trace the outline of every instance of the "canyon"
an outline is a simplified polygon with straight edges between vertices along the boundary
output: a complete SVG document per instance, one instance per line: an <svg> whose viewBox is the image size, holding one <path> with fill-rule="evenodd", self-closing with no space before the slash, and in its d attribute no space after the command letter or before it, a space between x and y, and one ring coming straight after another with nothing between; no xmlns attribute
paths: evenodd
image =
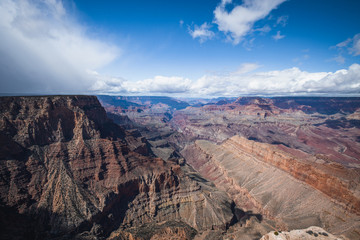
<svg viewBox="0 0 360 240"><path fill-rule="evenodd" d="M359 132L360 122L358 116L360 105L359 98L287 97L262 98L258 97L242 97L235 99L221 99L209 102L203 101L181 109L175 109L170 105L163 113L163 117L171 112L171 118L158 118L149 113L155 109L159 110L158 105L147 105L147 110L140 113L135 108L129 109L123 108L121 115L142 126L141 133L147 137L155 152L166 153L158 155L165 160L177 155L181 157L205 178L213 182L218 189L225 191L239 209L262 217L262 225L269 225L278 230L290 230L309 227L313 225L322 227L336 235L356 239L360 238L359 211L359 185L360 181L359 160L360 155ZM110 117L115 112L104 105Z"/></svg>
<svg viewBox="0 0 360 240"><path fill-rule="evenodd" d="M296 239L303 235L305 239L360 239L360 98L335 98L279 97L269 98L251 97L186 100L167 97L117 96L56 96L0 97L0 211L1 239L205 239Z"/></svg>

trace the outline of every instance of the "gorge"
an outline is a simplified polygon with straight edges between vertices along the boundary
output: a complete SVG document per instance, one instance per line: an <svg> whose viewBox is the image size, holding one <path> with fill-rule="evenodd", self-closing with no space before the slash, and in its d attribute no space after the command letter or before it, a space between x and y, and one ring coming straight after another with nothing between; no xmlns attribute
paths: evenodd
<svg viewBox="0 0 360 240"><path fill-rule="evenodd" d="M0 186L2 239L261 239L272 239L276 231L285 235L296 229L306 229L314 225L317 232L344 239L359 239L360 233L360 98L329 98L283 97L271 98L249 97L212 100L198 99L187 101L164 97L74 96L31 96L27 97L0 97ZM307 239L320 239L309 233L304 230Z"/></svg>

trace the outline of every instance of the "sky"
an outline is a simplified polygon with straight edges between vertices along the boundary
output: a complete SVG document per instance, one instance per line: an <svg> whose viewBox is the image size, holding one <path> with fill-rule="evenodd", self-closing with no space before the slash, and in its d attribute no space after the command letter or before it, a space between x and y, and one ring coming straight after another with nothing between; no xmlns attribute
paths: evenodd
<svg viewBox="0 0 360 240"><path fill-rule="evenodd" d="M267 96L360 96L360 1L356 0L174 0L164 1L136 0L132 1L114 0L101 1L81 0L0 0L0 94L100 94L123 95L164 95L178 97L232 97L252 95Z"/></svg>

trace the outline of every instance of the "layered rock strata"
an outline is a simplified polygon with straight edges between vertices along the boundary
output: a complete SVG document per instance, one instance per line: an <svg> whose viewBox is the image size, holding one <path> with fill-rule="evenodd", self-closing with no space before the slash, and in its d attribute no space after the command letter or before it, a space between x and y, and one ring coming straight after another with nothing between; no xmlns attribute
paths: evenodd
<svg viewBox="0 0 360 240"><path fill-rule="evenodd" d="M2 239L12 239L89 238L93 237L102 238L109 236L115 230L119 232L148 223L156 223L171 220L179 221L188 228L200 232L207 229L225 229L233 221L232 204L228 197L204 180L198 181L182 170L180 166L172 162L166 162L154 156L146 140L136 134L126 131L108 119L104 110L96 98L89 96L45 96L43 97L10 97L0 98L0 186Z"/></svg>
<svg viewBox="0 0 360 240"><path fill-rule="evenodd" d="M360 132L360 121L356 119L357 109L360 109L359 98L275 98L271 99L263 98L240 98L235 102L222 105L207 105L199 108L192 107L176 112L171 121L172 127L184 136L170 139L182 147L196 140L202 139L219 143L235 135L240 135L252 140L277 145L283 145L293 149L298 149L308 154L315 155L327 162L335 162L347 167L360 168L360 144L359 140Z"/></svg>
<svg viewBox="0 0 360 240"><path fill-rule="evenodd" d="M278 228L284 230L288 229L305 228L313 225L320 226L335 234L345 234L353 238L360 238L359 226L359 175L356 169L344 169L341 165L316 163L316 158L307 159L308 155L297 150L289 149L284 146L276 146L255 142L239 136L234 136L220 145L203 140L196 141L194 145L186 147L182 152L188 162L205 177L213 181L217 187L227 192L235 201L237 205L245 210L261 214L275 221ZM298 157L302 154L302 158Z"/></svg>
<svg viewBox="0 0 360 240"><path fill-rule="evenodd" d="M218 187L228 192L230 197L236 201L237 206L244 209L247 216L264 217L259 228L269 225L285 229L305 228L315 224L338 234L345 234L352 239L360 238L358 229L360 168L360 122L357 116L360 108L360 98L328 98L288 97L270 98L246 97L198 104L179 111L173 111L166 121L162 121L157 114L143 114L150 110L122 112L143 126L141 132L146 134L155 154L164 159L172 159L173 152L181 151L185 162L191 163L204 177L214 181ZM246 239L258 238L255 234L244 236L244 228L237 228L233 225L234 234L227 234L222 237ZM217 233L202 233L203 239L212 239ZM236 135L244 136L246 138L234 140ZM262 169L267 169L266 175ZM251 225L252 230L256 226Z"/></svg>

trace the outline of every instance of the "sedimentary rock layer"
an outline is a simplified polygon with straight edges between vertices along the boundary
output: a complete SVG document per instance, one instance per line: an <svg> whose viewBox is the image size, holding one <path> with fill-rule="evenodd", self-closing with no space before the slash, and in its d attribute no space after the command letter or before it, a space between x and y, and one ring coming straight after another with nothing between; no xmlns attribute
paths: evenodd
<svg viewBox="0 0 360 240"><path fill-rule="evenodd" d="M313 225L321 226L335 234L345 234L352 237L359 237L360 218L358 214L359 179L356 171L332 164L317 164L315 159L299 159L290 153L294 151L286 152L286 147L274 146L249 140L235 135L220 145L202 140L196 141L194 145L186 147L182 152L189 163L205 177L213 181L220 189L224 190L234 199L238 206L246 210L262 214L268 218L276 221L278 228L284 230L288 229L305 228Z"/></svg>
<svg viewBox="0 0 360 240"><path fill-rule="evenodd" d="M72 238L77 236L88 237L92 236L107 237L115 230L120 231L147 223L155 223L171 220L179 221L196 231L214 228L226 228L233 220L232 204L228 197L215 189L205 181L197 181L190 177L176 164L155 158L145 139L138 135L126 131L108 119L104 110L96 98L89 96L45 96L43 97L12 97L0 98L0 174L1 224L3 228L0 234L3 239L26 238L48 239L54 237Z"/></svg>

